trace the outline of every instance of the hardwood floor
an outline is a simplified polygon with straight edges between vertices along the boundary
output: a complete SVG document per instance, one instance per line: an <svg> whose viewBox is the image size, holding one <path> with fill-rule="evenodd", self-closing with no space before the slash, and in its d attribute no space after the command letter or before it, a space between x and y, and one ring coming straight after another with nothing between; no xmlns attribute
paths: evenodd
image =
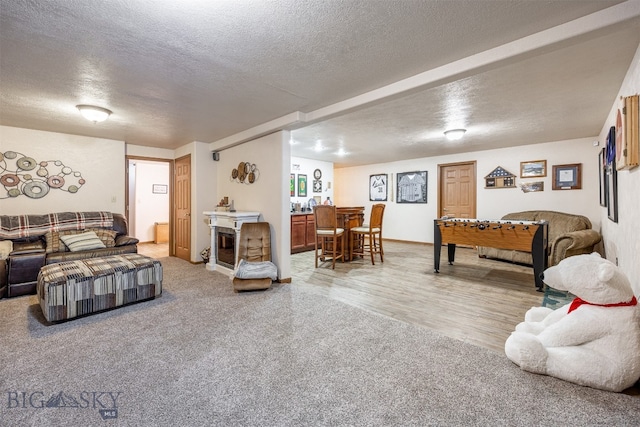
<svg viewBox="0 0 640 427"><path fill-rule="evenodd" d="M523 318L525 313L531 306L541 306L543 294L535 289L532 268L503 262L478 258L475 250L457 247L454 265L448 265L445 249L441 260L440 273L433 273L433 245L391 241L384 241L384 263L377 262L373 266L368 257L347 263L337 262L335 270L331 270L329 262L315 270L313 251L292 255L292 286L303 286L312 291L361 308L406 322L435 330L447 336L503 353L505 340Z"/></svg>
<svg viewBox="0 0 640 427"><path fill-rule="evenodd" d="M162 243L156 244L152 242L147 242L145 243L138 243L138 253L148 256L152 258L160 258L169 256L169 243Z"/></svg>

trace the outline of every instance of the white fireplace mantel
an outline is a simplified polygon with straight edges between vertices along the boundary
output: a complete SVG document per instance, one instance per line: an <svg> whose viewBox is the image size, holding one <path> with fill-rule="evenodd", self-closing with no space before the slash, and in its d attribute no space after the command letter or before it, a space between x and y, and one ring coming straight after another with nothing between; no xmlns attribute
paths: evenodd
<svg viewBox="0 0 640 427"><path fill-rule="evenodd" d="M206 265L207 270L216 271L232 274L233 271L226 267L217 263L217 253L216 228L221 227L233 229L236 235L235 242L235 261L234 265L237 265L237 260L240 230L243 223L248 222L258 222L260 212L240 211L233 212L225 211L204 211L203 214L209 218L209 226L211 229L211 252L209 261Z"/></svg>

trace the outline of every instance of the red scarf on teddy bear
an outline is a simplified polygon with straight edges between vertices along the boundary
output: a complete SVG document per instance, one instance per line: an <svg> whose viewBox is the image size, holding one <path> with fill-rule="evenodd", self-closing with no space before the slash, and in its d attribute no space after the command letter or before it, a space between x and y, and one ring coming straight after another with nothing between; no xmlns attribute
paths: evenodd
<svg viewBox="0 0 640 427"><path fill-rule="evenodd" d="M588 302L581 299L577 297L573 300L568 310L568 314L575 310L579 307L584 304L599 306L606 307L631 306L637 305L637 300L635 296L628 302L624 302L609 304L597 304Z"/></svg>

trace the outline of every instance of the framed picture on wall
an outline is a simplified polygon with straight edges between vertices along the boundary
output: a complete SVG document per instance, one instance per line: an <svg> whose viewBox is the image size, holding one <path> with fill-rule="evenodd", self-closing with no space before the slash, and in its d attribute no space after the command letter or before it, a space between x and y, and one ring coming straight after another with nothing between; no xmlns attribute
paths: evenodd
<svg viewBox="0 0 640 427"><path fill-rule="evenodd" d="M159 184L153 184L152 189L152 193L155 194L167 194L168 190L168 186L167 185Z"/></svg>
<svg viewBox="0 0 640 427"><path fill-rule="evenodd" d="M291 197L295 197L295 174L291 173L293 174L290 174L290 195Z"/></svg>
<svg viewBox="0 0 640 427"><path fill-rule="evenodd" d="M553 173L552 190L566 190L581 189L581 164L568 164L564 165L553 165Z"/></svg>
<svg viewBox="0 0 640 427"><path fill-rule="evenodd" d="M617 170L614 161L606 166L607 182L607 206L608 218L612 221L617 223L618 221L617 191Z"/></svg>
<svg viewBox="0 0 640 427"><path fill-rule="evenodd" d="M378 174L376 175L370 175L369 187L369 191L370 201L387 201L388 181L388 174Z"/></svg>
<svg viewBox="0 0 640 427"><path fill-rule="evenodd" d="M418 171L414 172L397 173L397 188L396 199L397 203L427 203L427 171Z"/></svg>
<svg viewBox="0 0 640 427"><path fill-rule="evenodd" d="M307 178L306 174L298 174L298 197L306 197L307 195Z"/></svg>
<svg viewBox="0 0 640 427"><path fill-rule="evenodd" d="M599 202L601 206L606 207L608 200L608 187L607 178L608 176L606 172L606 149L602 148L599 154L598 164L599 172Z"/></svg>
<svg viewBox="0 0 640 427"><path fill-rule="evenodd" d="M318 179L314 179L313 182L313 192L316 193L321 193L322 191L322 180Z"/></svg>
<svg viewBox="0 0 640 427"><path fill-rule="evenodd" d="M535 160L533 161L526 161L520 163L520 178L539 177L546 177L547 173L546 160Z"/></svg>

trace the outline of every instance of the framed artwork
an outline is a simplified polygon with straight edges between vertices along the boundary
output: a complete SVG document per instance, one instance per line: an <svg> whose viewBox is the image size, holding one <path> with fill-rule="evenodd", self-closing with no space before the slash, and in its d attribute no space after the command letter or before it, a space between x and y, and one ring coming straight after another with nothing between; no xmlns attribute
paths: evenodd
<svg viewBox="0 0 640 427"><path fill-rule="evenodd" d="M546 160L535 160L533 161L526 161L520 163L520 178L537 177L546 177L547 171Z"/></svg>
<svg viewBox="0 0 640 427"><path fill-rule="evenodd" d="M321 193L322 191L322 180L318 179L315 179L313 182L313 192L316 193Z"/></svg>
<svg viewBox="0 0 640 427"><path fill-rule="evenodd" d="M607 172L607 206L608 218L612 221L617 223L618 221L617 191L617 171L615 163L615 159L614 161L606 166Z"/></svg>
<svg viewBox="0 0 640 427"><path fill-rule="evenodd" d="M155 194L167 194L168 190L168 186L167 185L157 184L153 184L152 189L152 193Z"/></svg>
<svg viewBox="0 0 640 427"><path fill-rule="evenodd" d="M298 174L298 197L306 197L307 195L307 178L306 174Z"/></svg>
<svg viewBox="0 0 640 427"><path fill-rule="evenodd" d="M378 174L376 175L370 175L369 186L369 201L387 201L388 183L388 174Z"/></svg>
<svg viewBox="0 0 640 427"><path fill-rule="evenodd" d="M290 195L291 197L295 197L295 174L291 173L293 174L290 174Z"/></svg>
<svg viewBox="0 0 640 427"><path fill-rule="evenodd" d="M564 165L553 165L553 179L552 190L566 190L581 189L581 164L568 164Z"/></svg>
<svg viewBox="0 0 640 427"><path fill-rule="evenodd" d="M539 192L544 191L544 182L542 181L537 181L535 182L529 182L520 184L520 186L521 190L525 193L534 192Z"/></svg>
<svg viewBox="0 0 640 427"><path fill-rule="evenodd" d="M599 154L599 161L598 165L599 171L599 200L600 206L606 207L608 203L608 190L606 156L606 149L602 148Z"/></svg>
<svg viewBox="0 0 640 427"><path fill-rule="evenodd" d="M418 171L414 172L397 173L397 186L396 199L397 203L427 203L427 171Z"/></svg>

